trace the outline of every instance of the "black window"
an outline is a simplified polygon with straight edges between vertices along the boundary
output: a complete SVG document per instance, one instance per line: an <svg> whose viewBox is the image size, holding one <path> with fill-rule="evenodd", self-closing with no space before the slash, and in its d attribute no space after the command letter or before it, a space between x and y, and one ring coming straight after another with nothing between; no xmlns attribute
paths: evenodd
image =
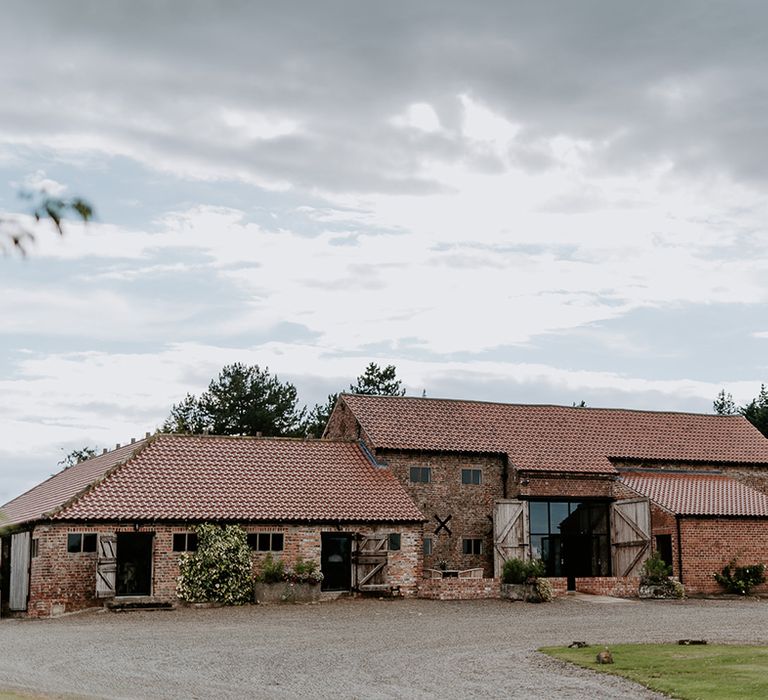
<svg viewBox="0 0 768 700"><path fill-rule="evenodd" d="M410 467L410 479L411 483L429 483L432 481L431 476L431 467Z"/></svg>
<svg viewBox="0 0 768 700"><path fill-rule="evenodd" d="M31 540L31 557L34 558L38 557L39 553L39 539L36 538Z"/></svg>
<svg viewBox="0 0 768 700"><path fill-rule="evenodd" d="M181 552L188 551L197 551L198 542L197 533L175 533L173 536L173 551Z"/></svg>
<svg viewBox="0 0 768 700"><path fill-rule="evenodd" d="M401 549L401 533L389 533L388 549L391 551L397 551Z"/></svg>
<svg viewBox="0 0 768 700"><path fill-rule="evenodd" d="M423 541L423 555L432 555L432 544L433 546L432 538L426 537Z"/></svg>
<svg viewBox="0 0 768 700"><path fill-rule="evenodd" d="M463 554L468 555L481 555L483 552L483 540L480 538L463 538L462 542L463 550Z"/></svg>
<svg viewBox="0 0 768 700"><path fill-rule="evenodd" d="M92 552L96 552L97 542L97 535L94 533L88 533L84 534L80 533L69 533L67 537L67 549L69 553Z"/></svg>
<svg viewBox="0 0 768 700"><path fill-rule="evenodd" d="M284 545L284 537L283 533L249 533L247 536L247 541L250 548L255 551L283 551Z"/></svg>
<svg viewBox="0 0 768 700"><path fill-rule="evenodd" d="M462 469L462 484L469 485L480 485L482 482L482 469L475 469L469 468L467 469Z"/></svg>
<svg viewBox="0 0 768 700"><path fill-rule="evenodd" d="M661 535L656 535L656 548L660 557L664 562L666 564L671 567L673 565L672 542L672 536L668 534L663 534Z"/></svg>

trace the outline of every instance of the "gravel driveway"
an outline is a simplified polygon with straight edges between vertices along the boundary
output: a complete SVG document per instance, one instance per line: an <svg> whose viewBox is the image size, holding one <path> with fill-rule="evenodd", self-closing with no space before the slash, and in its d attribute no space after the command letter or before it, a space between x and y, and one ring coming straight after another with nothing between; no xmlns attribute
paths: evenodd
<svg viewBox="0 0 768 700"><path fill-rule="evenodd" d="M536 647L586 640L591 643L674 641L680 638L701 638L723 642L768 642L768 604L757 601L673 601L609 603L566 598L544 605L490 601L443 602L420 600L342 600L310 606L250 606L242 608L119 613L98 612L42 621L0 620L0 687L62 696L124 698L444 698L495 697L547 698L648 698L659 697L633 684L561 665L535 652Z"/></svg>

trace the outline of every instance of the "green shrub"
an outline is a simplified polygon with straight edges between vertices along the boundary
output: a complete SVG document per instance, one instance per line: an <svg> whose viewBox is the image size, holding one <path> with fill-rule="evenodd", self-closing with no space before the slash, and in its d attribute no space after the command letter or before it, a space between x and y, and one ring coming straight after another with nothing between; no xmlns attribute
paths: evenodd
<svg viewBox="0 0 768 700"><path fill-rule="evenodd" d="M293 566L293 567L285 572L285 579L294 583L310 583L314 584L319 583L323 580L323 574L317 570L317 562L312 560L306 561L299 559Z"/></svg>
<svg viewBox="0 0 768 700"><path fill-rule="evenodd" d="M502 577L503 582L507 584L520 584L525 582L527 567L526 562L518 558L511 558L504 563Z"/></svg>
<svg viewBox="0 0 768 700"><path fill-rule="evenodd" d="M233 525L222 527L211 524L203 524L194 528L198 538L198 549L194 552L182 554L179 562L180 574L177 580L177 597L188 602L217 602L229 605L237 605L251 602L253 595L253 584L251 558L245 531L238 526Z"/></svg>
<svg viewBox="0 0 768 700"><path fill-rule="evenodd" d="M665 583L668 579L672 572L672 567L665 563L658 552L654 552L644 563L641 578L644 584L656 585Z"/></svg>
<svg viewBox="0 0 768 700"><path fill-rule="evenodd" d="M542 559L535 559L528 561L527 579L537 580L540 578L545 576L546 572L546 565Z"/></svg>
<svg viewBox="0 0 768 700"><path fill-rule="evenodd" d="M729 592L743 595L747 595L752 588L765 582L765 564L759 564L749 565L740 567L736 565L736 560L733 559L722 569L721 573L715 573L713 578Z"/></svg>
<svg viewBox="0 0 768 700"><path fill-rule="evenodd" d="M262 562L260 572L256 579L260 582L267 583L277 583L285 580L285 571L284 562L279 559L275 560L270 552L268 553Z"/></svg>
<svg viewBox="0 0 768 700"><path fill-rule="evenodd" d="M503 583L510 584L521 584L534 582L545 574L545 564L541 559L529 560L524 560L517 558L511 558L506 561L503 568L502 577Z"/></svg>

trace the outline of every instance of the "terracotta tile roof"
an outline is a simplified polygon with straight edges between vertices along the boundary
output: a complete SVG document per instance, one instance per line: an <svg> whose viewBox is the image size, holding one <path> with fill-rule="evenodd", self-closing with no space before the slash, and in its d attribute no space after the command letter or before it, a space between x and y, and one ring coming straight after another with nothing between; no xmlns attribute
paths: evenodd
<svg viewBox="0 0 768 700"><path fill-rule="evenodd" d="M504 404L470 401L401 397L384 397L345 394L341 397L358 420L372 443L379 448L506 453L512 465L522 470L548 470L574 472L615 473L611 459L768 464L768 442L744 417L696 414L538 405Z"/></svg>
<svg viewBox="0 0 768 700"><path fill-rule="evenodd" d="M726 475L674 474L638 474L621 475L620 480L635 491L675 514L688 515L741 516L768 516L768 496Z"/></svg>
<svg viewBox="0 0 768 700"><path fill-rule="evenodd" d="M107 472L128 459L145 446L148 440L144 439L82 462L59 472L40 484L0 507L0 526L13 525L40 519L43 515L59 508L94 482L102 478Z"/></svg>
<svg viewBox="0 0 768 700"><path fill-rule="evenodd" d="M202 520L278 520L421 521L423 516L390 470L373 466L357 444L347 442L203 436L160 435L153 438L143 450L72 504L52 517L61 520L123 519Z"/></svg>

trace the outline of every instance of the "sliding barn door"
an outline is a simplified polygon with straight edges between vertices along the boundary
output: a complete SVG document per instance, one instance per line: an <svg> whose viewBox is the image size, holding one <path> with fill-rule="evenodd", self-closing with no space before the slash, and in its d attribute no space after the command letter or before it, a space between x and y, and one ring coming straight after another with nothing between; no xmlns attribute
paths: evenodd
<svg viewBox="0 0 768 700"><path fill-rule="evenodd" d="M496 501L494 513L494 577L500 577L505 563L509 558L528 559L529 541L528 510L527 502L509 499Z"/></svg>
<svg viewBox="0 0 768 700"><path fill-rule="evenodd" d="M651 543L651 522L649 502L647 499L629 499L614 502L611 507L611 532L613 567L613 576L637 576L641 574L642 565L650 555Z"/></svg>
<svg viewBox="0 0 768 700"><path fill-rule="evenodd" d="M98 535L96 582L96 593L97 597L111 597L116 595L116 574L117 566L116 555L117 551L116 536L113 532Z"/></svg>
<svg viewBox="0 0 768 700"><path fill-rule="evenodd" d="M9 609L13 611L26 611L29 592L31 551L31 532L22 532L11 535L10 571L9 594Z"/></svg>

